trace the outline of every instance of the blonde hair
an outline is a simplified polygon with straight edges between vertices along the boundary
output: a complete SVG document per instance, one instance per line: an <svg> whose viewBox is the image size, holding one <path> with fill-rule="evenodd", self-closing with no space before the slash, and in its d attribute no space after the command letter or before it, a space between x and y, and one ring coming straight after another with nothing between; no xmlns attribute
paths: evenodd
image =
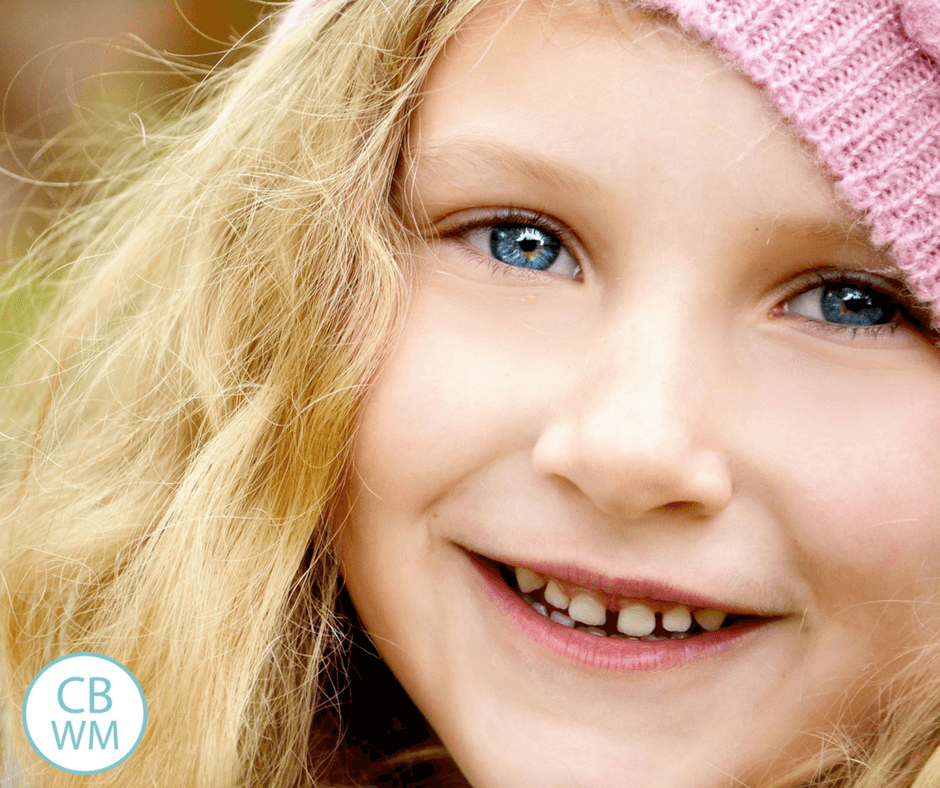
<svg viewBox="0 0 940 788"><path fill-rule="evenodd" d="M3 405L8 420L4 484L0 664L8 733L32 787L172 785L176 786L281 788L361 783L369 779L368 760L393 753L355 750L344 733L351 711L345 680L350 639L333 548L336 511L359 403L399 328L409 289L408 249L413 240L393 186L408 122L432 59L482 0L329 0L306 24L204 82L172 123L123 145L87 206L72 211L38 242L25 265L48 274L58 292L40 342L22 356ZM137 751L121 766L94 776L76 776L47 766L33 753L17 720L27 686L38 670L57 656L83 651L103 653L126 665L142 684L149 710L148 730ZM887 719L879 744L849 756L816 785L917 787L940 784L940 755L930 757L940 720L940 686L919 719L905 712L906 728ZM408 763L442 756L432 740L402 760ZM909 768L900 782L876 781L905 757ZM440 785L461 779L453 772L435 777Z"/></svg>
<svg viewBox="0 0 940 788"><path fill-rule="evenodd" d="M2 670L8 731L32 786L136 786L152 778L173 786L311 786L333 760L340 738L333 715L345 637L337 608L339 576L330 527L359 401L398 325L407 288L408 233L389 198L407 122L430 62L478 0L386 0L382 3L333 1L275 47L259 51L204 83L176 121L123 147L89 205L70 214L39 242L28 265L56 269L57 298L42 343L17 361L19 386L8 388L5 415L21 422L7 428L10 473L4 479ZM48 767L31 751L17 722L27 684L51 658L84 650L106 654L127 666L143 687L149 710L148 731L136 752L122 766L94 776L77 776Z"/></svg>

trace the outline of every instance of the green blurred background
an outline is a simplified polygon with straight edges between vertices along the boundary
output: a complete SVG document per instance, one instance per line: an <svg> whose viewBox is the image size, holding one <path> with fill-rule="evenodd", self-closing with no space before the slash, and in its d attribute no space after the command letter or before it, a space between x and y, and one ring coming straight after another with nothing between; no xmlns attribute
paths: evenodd
<svg viewBox="0 0 940 788"><path fill-rule="evenodd" d="M255 36L258 19L279 5L255 0L0 0L0 86L2 90L0 153L0 265L9 268L45 226L51 209L62 199L62 190L28 183L30 178L45 177L56 139L79 121L106 124L125 121L135 113L152 114L159 98L183 87L220 61L233 42ZM28 334L41 298L36 287L0 295L0 369L11 360L11 350ZM168 68L160 59L180 64L179 68Z"/></svg>

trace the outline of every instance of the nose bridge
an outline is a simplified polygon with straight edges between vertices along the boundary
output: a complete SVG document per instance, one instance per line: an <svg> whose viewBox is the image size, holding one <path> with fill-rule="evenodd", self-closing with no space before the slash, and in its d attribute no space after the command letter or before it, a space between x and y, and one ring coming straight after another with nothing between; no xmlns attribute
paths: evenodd
<svg viewBox="0 0 940 788"><path fill-rule="evenodd" d="M630 315L612 322L586 366L577 418L580 436L585 451L602 451L613 462L617 458L650 461L657 456L662 463L678 461L695 447L696 437L705 427L698 412L704 404L704 395L708 385L702 373L705 353L701 337L680 319L670 319L660 312L658 320L643 314Z"/></svg>
<svg viewBox="0 0 940 788"><path fill-rule="evenodd" d="M546 427L536 445L533 460L539 473L567 478L603 511L623 517L639 517L660 507L679 508L699 516L713 514L726 506L732 492L729 466L714 428L719 404L715 402L718 347L715 328L704 325L676 299L657 309L654 297L635 309L623 308L609 320L586 354L581 373L571 387L572 396Z"/></svg>

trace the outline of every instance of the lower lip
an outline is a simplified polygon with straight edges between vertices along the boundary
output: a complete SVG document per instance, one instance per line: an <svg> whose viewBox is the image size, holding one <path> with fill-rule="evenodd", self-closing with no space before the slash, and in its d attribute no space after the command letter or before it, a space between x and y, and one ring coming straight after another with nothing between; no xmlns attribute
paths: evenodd
<svg viewBox="0 0 940 788"><path fill-rule="evenodd" d="M507 618L535 643L569 660L590 668L613 672L655 671L679 667L695 661L722 656L745 645L759 634L761 630L776 619L766 619L734 625L714 632L706 632L683 639L654 641L638 641L597 636L558 624L541 615L524 602L503 580L497 570L485 563L478 557L470 555L470 560L483 582L483 587L487 595Z"/></svg>

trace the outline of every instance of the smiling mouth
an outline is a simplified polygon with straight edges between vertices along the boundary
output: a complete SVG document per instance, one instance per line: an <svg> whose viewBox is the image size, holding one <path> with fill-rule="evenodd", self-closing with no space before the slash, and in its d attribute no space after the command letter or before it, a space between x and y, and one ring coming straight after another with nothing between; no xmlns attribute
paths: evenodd
<svg viewBox="0 0 940 788"><path fill-rule="evenodd" d="M498 570L499 577L519 598L540 615L560 626L581 631L599 637L644 642L687 639L721 630L736 629L769 622L769 618L753 615L738 615L718 610L649 599L617 597L592 589L582 588L525 568L518 568L493 561L490 565Z"/></svg>

